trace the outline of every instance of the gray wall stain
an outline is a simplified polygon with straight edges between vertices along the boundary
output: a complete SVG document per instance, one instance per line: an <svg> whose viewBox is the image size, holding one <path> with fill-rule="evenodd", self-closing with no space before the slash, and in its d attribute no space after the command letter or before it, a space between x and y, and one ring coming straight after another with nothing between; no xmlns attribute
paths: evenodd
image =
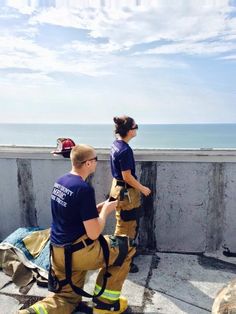
<svg viewBox="0 0 236 314"><path fill-rule="evenodd" d="M22 159L16 159L17 167L17 179L18 185L19 203L21 211L21 222L22 226L37 226L37 215L35 203L35 199L33 182L32 173L31 162L30 160Z"/></svg>
<svg viewBox="0 0 236 314"><path fill-rule="evenodd" d="M152 192L150 196L146 197L142 194L142 200L141 205L143 217L140 219L139 234L138 236L139 240L139 246L145 249L156 250L155 221L155 209L156 189L157 166L156 162L142 162L141 169L140 182L144 185L150 188Z"/></svg>
<svg viewBox="0 0 236 314"><path fill-rule="evenodd" d="M206 244L206 251L213 252L219 249L223 240L224 221L225 211L225 190L224 165L221 163L212 163L212 171L210 179L209 177L208 189L209 199L207 211Z"/></svg>

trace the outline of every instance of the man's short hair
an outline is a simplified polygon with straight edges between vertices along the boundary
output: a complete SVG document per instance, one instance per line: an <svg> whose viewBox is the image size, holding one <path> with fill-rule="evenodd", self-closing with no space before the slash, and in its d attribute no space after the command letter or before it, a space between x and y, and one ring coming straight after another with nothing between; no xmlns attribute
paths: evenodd
<svg viewBox="0 0 236 314"><path fill-rule="evenodd" d="M71 151L70 158L73 166L77 168L81 168L84 162L94 157L95 153L95 151L93 147L89 145L84 144L80 144L74 146Z"/></svg>

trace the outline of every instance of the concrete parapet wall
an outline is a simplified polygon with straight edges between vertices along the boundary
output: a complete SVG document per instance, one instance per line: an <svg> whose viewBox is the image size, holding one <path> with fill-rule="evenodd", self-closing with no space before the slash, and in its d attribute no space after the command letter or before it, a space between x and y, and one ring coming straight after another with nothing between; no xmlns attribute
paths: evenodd
<svg viewBox="0 0 236 314"><path fill-rule="evenodd" d="M139 245L144 248L175 252L212 252L222 249L223 244L231 250L236 253L236 243L235 239L236 231L236 151L232 150L135 150L135 156L137 163L137 174L142 183L150 187L153 192L150 197L142 199L143 216L140 221ZM50 208L50 195L55 179L70 170L70 161L61 157L54 157L50 154L51 148L29 147L6 147L0 147L0 239L4 239L9 234L20 226L36 226L49 227L51 219ZM99 160L96 173L90 179L91 184L95 187L97 202L103 201L108 194L112 178L110 173L109 162L109 151L105 149L98 149ZM110 217L105 233L113 233L115 221L114 217Z"/></svg>

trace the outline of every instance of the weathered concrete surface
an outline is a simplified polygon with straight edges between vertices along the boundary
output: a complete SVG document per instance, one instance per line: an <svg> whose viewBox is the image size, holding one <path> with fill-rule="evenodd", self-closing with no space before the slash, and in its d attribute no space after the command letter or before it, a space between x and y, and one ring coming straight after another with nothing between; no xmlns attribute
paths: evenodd
<svg viewBox="0 0 236 314"><path fill-rule="evenodd" d="M143 184L150 186L153 192L151 196L142 200L143 216L140 221L140 232L138 240L141 249L158 250L164 252L212 252L222 249L223 244L232 251L236 251L235 235L236 231L236 219L235 210L236 196L235 192L236 184L236 151L232 150L194 150L135 150L135 156L137 163L137 174ZM0 147L0 172L1 176L0 187L0 221L2 222L0 230L0 239L3 239L20 226L38 225L46 228L50 226L51 219L50 208L50 195L55 179L70 170L70 161L61 157L54 157L50 154L51 148L32 148ZM96 191L97 202L103 201L108 194L112 180L110 172L108 150L98 150L99 159L96 173L89 179ZM108 222L105 233L113 233L115 220L113 215Z"/></svg>
<svg viewBox="0 0 236 314"><path fill-rule="evenodd" d="M168 314L206 314L210 312L211 311L203 309L198 306L194 305L192 305L176 298L165 294L153 291L152 290L151 297L152 302L147 302L145 306L144 311L143 313Z"/></svg>
<svg viewBox="0 0 236 314"><path fill-rule="evenodd" d="M157 313L174 313L178 314L183 313L194 313L194 314L211 312L213 301L218 291L236 275L236 270L235 259L233 264L226 261L220 260L215 257L196 256L190 255L161 254L161 261L157 269L153 271L153 274L149 284L149 288L156 292L155 293L152 299L152 305L148 304L144 311L150 310L156 307L158 309Z"/></svg>
<svg viewBox="0 0 236 314"><path fill-rule="evenodd" d="M129 302L129 308L126 313L163 314L201 314L210 313L214 298L219 290L232 279L236 277L236 258L227 258L218 253L207 256L161 253L150 255L140 255L136 258L136 262L141 272L134 274L129 274L123 288L122 294L128 298ZM17 287L10 282L8 285L0 289L0 313L3 314L15 313L18 308L20 303L24 304L28 306L36 301L40 297L46 296L48 292L46 288L40 288L35 285L30 289L21 290L21 294ZM90 272L88 278L86 285L86 290L92 292L95 283L96 273ZM8 283L9 277L0 272L0 282ZM15 300L7 299L12 296ZM82 312L75 312L78 314Z"/></svg>
<svg viewBox="0 0 236 314"><path fill-rule="evenodd" d="M15 314L17 309L19 309L19 301L12 297L4 295L0 295L0 299L1 313L4 314Z"/></svg>
<svg viewBox="0 0 236 314"><path fill-rule="evenodd" d="M17 167L16 160L12 159L0 159L0 178L1 176L0 185L0 219L1 223L0 232L0 238L1 240L15 230L21 225L20 210L19 197L18 193L17 172Z"/></svg>
<svg viewBox="0 0 236 314"><path fill-rule="evenodd" d="M18 186L19 202L21 210L21 222L23 225L36 226L37 226L37 220L35 202L34 188L33 183L32 172L31 161L26 159L16 159L17 167L17 180Z"/></svg>
<svg viewBox="0 0 236 314"><path fill-rule="evenodd" d="M48 159L46 163L45 160L38 159L40 160L31 159L32 171L32 176L34 184L34 189L36 212L38 225L47 227L51 225L50 204L50 198L52 190L54 184L56 179L64 174L70 170L70 161L66 159L61 159L49 160Z"/></svg>
<svg viewBox="0 0 236 314"><path fill-rule="evenodd" d="M157 226L156 219L157 203L158 205L157 198L158 189L157 186L157 162L138 162L139 167L140 179L143 185L147 186L151 189L152 193L149 197L143 197L141 202L142 214L143 215L140 221L139 235L138 238L139 242L139 246L143 249L156 250L156 240L157 242L156 234L157 230L156 229Z"/></svg>
<svg viewBox="0 0 236 314"><path fill-rule="evenodd" d="M236 201L236 192L235 194L236 188L236 168L234 164L227 164L227 167L225 167L225 172L224 189L225 199L224 197L225 205L225 210L224 219L223 230L224 234L223 241L225 245L225 246L229 247L231 251L236 252L236 241L233 241L233 237L235 240L236 228L236 213L235 209Z"/></svg>
<svg viewBox="0 0 236 314"><path fill-rule="evenodd" d="M206 247L207 209L207 204L209 200L208 189L209 172L211 171L211 164L187 163L158 163L157 172L157 189L158 199L156 211L156 234L157 248L162 251L204 252Z"/></svg>

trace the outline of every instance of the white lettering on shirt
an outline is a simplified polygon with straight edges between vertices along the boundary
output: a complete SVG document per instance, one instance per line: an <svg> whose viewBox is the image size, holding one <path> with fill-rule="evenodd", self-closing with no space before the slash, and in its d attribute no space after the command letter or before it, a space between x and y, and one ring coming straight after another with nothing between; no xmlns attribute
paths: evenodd
<svg viewBox="0 0 236 314"><path fill-rule="evenodd" d="M67 195L71 197L73 193L73 191L72 191L67 188L63 186L58 183L55 183L54 186L51 197L51 199L55 201L64 207L67 207L67 202L64 201Z"/></svg>

